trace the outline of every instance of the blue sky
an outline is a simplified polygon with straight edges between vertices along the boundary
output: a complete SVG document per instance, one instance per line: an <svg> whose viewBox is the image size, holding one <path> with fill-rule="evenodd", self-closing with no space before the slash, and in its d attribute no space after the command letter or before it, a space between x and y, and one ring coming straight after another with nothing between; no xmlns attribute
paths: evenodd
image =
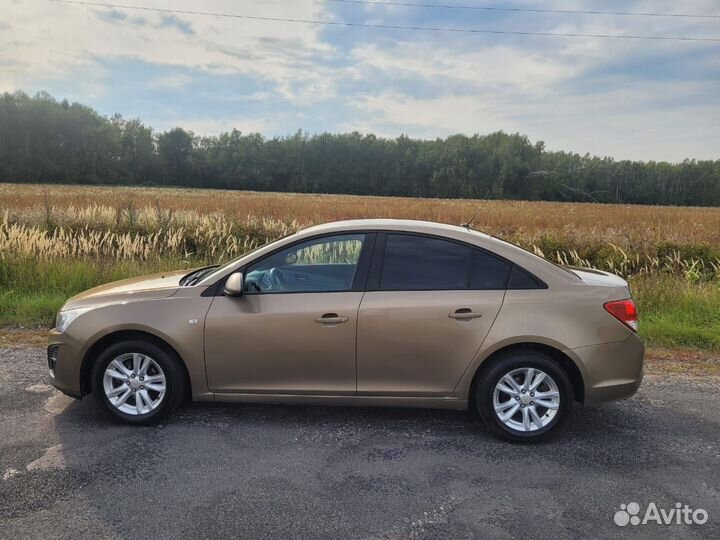
<svg viewBox="0 0 720 540"><path fill-rule="evenodd" d="M88 104L103 113L137 117L160 131L178 125L205 135L235 128L271 136L291 134L300 129L310 132L362 131L393 137L402 134L429 139L457 133L521 132L553 149L645 160L719 159L720 151L720 43L703 43L447 33L323 26L59 4L41 0L0 0L0 91L47 91L55 96ZM720 20L478 11L353 4L321 0L152 0L144 3L128 0L120 4L303 19L317 19L375 24L497 29L527 31L720 37ZM622 1L518 0L511 2L468 0L425 0L421 3L456 3L468 5L720 14L717 0L671 1Z"/></svg>

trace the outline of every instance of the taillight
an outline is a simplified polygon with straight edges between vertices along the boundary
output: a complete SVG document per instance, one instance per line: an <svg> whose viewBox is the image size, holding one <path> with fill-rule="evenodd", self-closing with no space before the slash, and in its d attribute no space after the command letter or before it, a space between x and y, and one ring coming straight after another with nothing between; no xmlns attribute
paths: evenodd
<svg viewBox="0 0 720 540"><path fill-rule="evenodd" d="M636 307L632 299L623 299L625 300L611 301L604 304L605 311L607 311L617 319L635 332L638 332L638 315Z"/></svg>

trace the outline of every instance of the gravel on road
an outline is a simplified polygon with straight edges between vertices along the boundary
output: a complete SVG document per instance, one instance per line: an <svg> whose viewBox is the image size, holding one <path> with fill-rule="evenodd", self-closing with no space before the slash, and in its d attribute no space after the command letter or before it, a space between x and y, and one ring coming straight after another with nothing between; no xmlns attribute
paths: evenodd
<svg viewBox="0 0 720 540"><path fill-rule="evenodd" d="M78 402L59 393L47 384L44 349L0 349L0 538L249 538L253 539L366 538L608 538L720 538L720 378L654 374L647 377L636 397L596 408L573 408L567 427L552 441L532 446L513 445L494 439L471 414L450 411L203 403L188 404L161 426L137 428L111 422L90 397ZM679 503L706 510L709 520L703 525L614 524L613 515L630 502L638 502L643 512L650 502L667 511Z"/></svg>

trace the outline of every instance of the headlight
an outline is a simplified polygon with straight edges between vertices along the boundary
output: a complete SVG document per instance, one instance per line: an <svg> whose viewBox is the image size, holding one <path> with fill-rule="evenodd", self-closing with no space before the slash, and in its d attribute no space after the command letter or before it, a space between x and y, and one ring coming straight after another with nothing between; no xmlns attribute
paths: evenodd
<svg viewBox="0 0 720 540"><path fill-rule="evenodd" d="M77 309L74 309L63 311L58 312L56 319L55 328L58 332L63 333L76 318L82 314L88 311L93 308L81 308Z"/></svg>

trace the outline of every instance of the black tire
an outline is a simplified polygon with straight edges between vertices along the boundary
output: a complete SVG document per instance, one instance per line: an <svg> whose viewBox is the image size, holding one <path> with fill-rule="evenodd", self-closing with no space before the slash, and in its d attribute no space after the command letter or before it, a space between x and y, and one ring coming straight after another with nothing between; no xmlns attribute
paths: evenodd
<svg viewBox="0 0 720 540"><path fill-rule="evenodd" d="M509 353L494 361L489 368L481 372L475 386L474 403L478 413L491 433L504 440L515 443L533 443L545 440L557 432L566 419L573 402L572 385L566 373L561 366L551 358L543 353L531 350L517 350ZM557 411L548 424L532 431L523 431L514 429L507 425L498 417L493 404L493 398L496 386L501 378L515 370L533 368L543 371L554 381L558 389L560 402Z"/></svg>
<svg viewBox="0 0 720 540"><path fill-rule="evenodd" d="M107 413L115 419L134 425L151 425L162 421L182 403L186 390L186 385L180 361L175 354L152 342L140 339L135 339L117 343L110 346L102 352L94 363L91 374L91 381L92 391L97 401ZM145 414L128 414L114 407L104 392L103 379L106 368L113 360L126 353L138 353L148 356L154 360L164 373L166 388L164 396L156 408Z"/></svg>

